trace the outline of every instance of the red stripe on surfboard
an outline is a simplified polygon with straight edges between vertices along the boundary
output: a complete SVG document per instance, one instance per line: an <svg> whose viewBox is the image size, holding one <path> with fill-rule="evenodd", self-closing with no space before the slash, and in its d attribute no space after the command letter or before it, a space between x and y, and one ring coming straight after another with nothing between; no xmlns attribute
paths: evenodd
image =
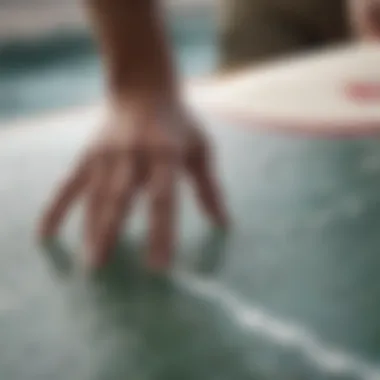
<svg viewBox="0 0 380 380"><path fill-rule="evenodd" d="M379 102L380 106L380 82L354 82L348 84L345 88L345 92L347 97L352 101L359 103L368 103Z"/></svg>

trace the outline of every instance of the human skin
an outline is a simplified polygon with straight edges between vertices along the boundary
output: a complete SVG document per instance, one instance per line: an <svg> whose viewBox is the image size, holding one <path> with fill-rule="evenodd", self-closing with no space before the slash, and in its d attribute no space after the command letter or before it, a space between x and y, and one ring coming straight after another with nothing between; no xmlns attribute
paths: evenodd
<svg viewBox="0 0 380 380"><path fill-rule="evenodd" d="M176 244L177 207L179 178L184 172L193 184L201 206L214 223L222 227L227 227L227 218L219 187L211 163L212 154L207 138L192 116L187 111L181 101L178 79L160 15L160 2L155 0L87 0L87 5L104 64L108 94L108 116L106 122L84 152L76 167L58 188L43 214L39 231L42 239L51 238L57 234L66 214L78 198L83 198L85 203L84 230L84 259L91 268L99 268L107 263L126 219L141 192L147 195L149 216L147 265L151 270L161 272L170 269Z"/></svg>
<svg viewBox="0 0 380 380"><path fill-rule="evenodd" d="M244 66L251 65L282 57L282 56L347 41L353 38L364 40L372 40L379 39L380 30L379 0L335 0L331 1L311 0L220 0L218 4L221 54L220 65L223 71L239 69Z"/></svg>
<svg viewBox="0 0 380 380"><path fill-rule="evenodd" d="M355 36L360 39L365 40L380 41L380 0L348 0L348 13L351 26Z"/></svg>

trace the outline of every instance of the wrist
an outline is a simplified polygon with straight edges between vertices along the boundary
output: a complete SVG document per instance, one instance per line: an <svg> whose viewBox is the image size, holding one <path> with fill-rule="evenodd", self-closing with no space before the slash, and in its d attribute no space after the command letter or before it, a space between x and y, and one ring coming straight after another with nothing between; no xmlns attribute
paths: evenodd
<svg viewBox="0 0 380 380"><path fill-rule="evenodd" d="M112 115L116 115L118 119L121 117L126 120L133 120L135 124L142 124L136 121L144 119L146 121L150 120L151 122L156 123L160 120L168 120L183 113L183 105L180 97L167 97L148 91L141 92L137 92L119 94L116 96L111 96L109 99L109 108Z"/></svg>

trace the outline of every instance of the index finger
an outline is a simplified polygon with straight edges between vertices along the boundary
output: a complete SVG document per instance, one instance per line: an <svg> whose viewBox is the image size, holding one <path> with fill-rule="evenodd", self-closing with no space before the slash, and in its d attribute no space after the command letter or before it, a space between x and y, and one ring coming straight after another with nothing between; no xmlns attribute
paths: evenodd
<svg viewBox="0 0 380 380"><path fill-rule="evenodd" d="M87 158L83 158L76 167L63 182L58 189L57 192L44 213L40 225L39 235L43 239L50 237L55 234L71 205L81 193L87 183L89 168L89 163Z"/></svg>

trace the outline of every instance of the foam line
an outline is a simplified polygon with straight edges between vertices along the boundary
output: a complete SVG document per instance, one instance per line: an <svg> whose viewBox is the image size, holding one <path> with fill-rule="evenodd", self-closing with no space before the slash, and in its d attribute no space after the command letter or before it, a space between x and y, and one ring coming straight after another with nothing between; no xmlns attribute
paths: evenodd
<svg viewBox="0 0 380 380"><path fill-rule="evenodd" d="M177 283L191 293L204 298L211 302L215 302L225 310L232 318L239 329L247 333L259 335L273 343L298 350L315 368L329 375L348 375L364 380L380 380L380 368L342 349L328 345L305 327L298 324L287 322L273 315L267 310L259 305L248 304L238 296L222 285L213 280L205 280L188 274L180 273L174 279Z"/></svg>

